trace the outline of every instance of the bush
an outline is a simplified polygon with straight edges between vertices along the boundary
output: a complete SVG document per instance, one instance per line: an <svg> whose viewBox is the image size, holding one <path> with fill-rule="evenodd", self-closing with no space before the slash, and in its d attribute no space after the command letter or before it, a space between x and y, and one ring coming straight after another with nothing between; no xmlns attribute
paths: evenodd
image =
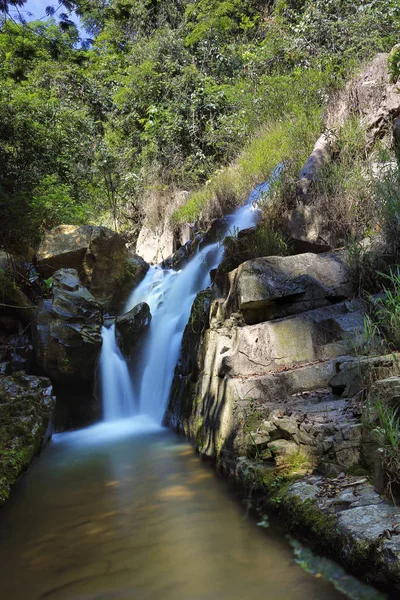
<svg viewBox="0 0 400 600"><path fill-rule="evenodd" d="M381 451L381 457L388 491L395 504L393 485L400 485L400 418L398 415L399 407L386 407L378 397L375 406L378 417L378 425L373 431L375 439Z"/></svg>
<svg viewBox="0 0 400 600"><path fill-rule="evenodd" d="M219 269L219 273L231 271L244 261L261 257L274 256L287 256L290 252L290 244L279 231L274 230L269 223L263 221L257 225L255 231L242 235L237 229L224 239L224 257Z"/></svg>
<svg viewBox="0 0 400 600"><path fill-rule="evenodd" d="M392 83L395 83L399 79L400 75L400 44L397 44L392 50L389 55L388 60L388 66L390 78Z"/></svg>

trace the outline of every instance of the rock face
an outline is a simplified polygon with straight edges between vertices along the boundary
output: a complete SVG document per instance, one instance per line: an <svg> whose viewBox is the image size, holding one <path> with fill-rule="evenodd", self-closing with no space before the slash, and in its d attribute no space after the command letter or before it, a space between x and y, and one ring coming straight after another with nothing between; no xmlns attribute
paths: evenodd
<svg viewBox="0 0 400 600"><path fill-rule="evenodd" d="M226 298L222 303L214 302L213 310L216 314L215 318L223 321L233 313L241 311L246 324L250 324L270 320L329 305L351 296L352 290L347 268L336 254L314 254L308 253L296 256L260 258L242 263L239 267L217 282Z"/></svg>
<svg viewBox="0 0 400 600"><path fill-rule="evenodd" d="M51 436L52 430L52 416L55 404L51 383L47 378L32 376L20 372L10 376L0 378L0 505L4 503L10 492L11 487Z"/></svg>
<svg viewBox="0 0 400 600"><path fill-rule="evenodd" d="M183 342L183 355L176 371L167 422L193 439L202 452L215 457L224 453L236 455L265 454L266 460L277 459L296 448L327 472L336 472L360 461L361 426L358 418L351 416L351 403L343 395L346 385L331 386L330 383L354 350L355 345L363 340L364 313L359 300L346 300L352 293L346 268L337 256L330 254L314 255L306 254L292 257L272 257L248 261L226 276L225 281L214 286L209 318L210 326L207 330L208 315L203 314L203 326L196 325L200 335L195 340L187 327ZM198 358L187 361L186 357L192 356L191 345L198 350Z"/></svg>
<svg viewBox="0 0 400 600"><path fill-rule="evenodd" d="M32 327L33 339L37 363L52 380L57 383L75 384L84 381L89 382L93 380L95 366L102 343L101 333L102 317L101 307L90 292L80 284L78 274L75 269L62 269L53 274L52 300L43 300L36 311Z"/></svg>
<svg viewBox="0 0 400 600"><path fill-rule="evenodd" d="M142 336L150 324L151 318L150 308L147 303L142 302L129 311L116 319L115 326L116 336L117 342L122 353L127 359L132 359Z"/></svg>
<svg viewBox="0 0 400 600"><path fill-rule="evenodd" d="M97 300L108 308L112 307L117 300L122 286L132 275L132 268L138 276L142 271L144 275L148 267L143 272L143 266L138 264L139 259L129 261L129 253L123 237L119 234L104 227L61 225L47 232L37 251L37 268L42 275L47 278L54 274L58 269L71 268L77 271L82 285L86 286Z"/></svg>
<svg viewBox="0 0 400 600"><path fill-rule="evenodd" d="M151 264L156 264L162 261L171 255L175 251L174 240L174 235L172 230L167 223L165 223L154 231L148 227L143 226L139 234L136 246L136 252L147 262Z"/></svg>

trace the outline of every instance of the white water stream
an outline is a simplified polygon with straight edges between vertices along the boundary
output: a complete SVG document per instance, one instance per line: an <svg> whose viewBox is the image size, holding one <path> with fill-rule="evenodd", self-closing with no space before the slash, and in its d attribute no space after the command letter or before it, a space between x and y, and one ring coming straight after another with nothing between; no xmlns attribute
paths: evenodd
<svg viewBox="0 0 400 600"><path fill-rule="evenodd" d="M210 271L218 266L223 256L223 244L219 241L205 246L200 245L193 257L181 270L164 269L158 265L150 268L145 278L132 293L125 307L125 313L141 302L149 304L152 316L152 320L144 342L144 349L141 360L136 363L133 372L129 375L127 366L118 348L115 338L114 326L108 329L103 328L103 344L100 361L104 412L104 418L106 422L130 417L134 414L146 415L156 423L161 424L167 405L175 367L178 359L184 330L189 318L192 305L197 294L211 284ZM251 227L257 222L259 215L256 202L268 191L269 183L263 183L255 188L245 205L237 209L225 219L226 225L223 235Z"/></svg>

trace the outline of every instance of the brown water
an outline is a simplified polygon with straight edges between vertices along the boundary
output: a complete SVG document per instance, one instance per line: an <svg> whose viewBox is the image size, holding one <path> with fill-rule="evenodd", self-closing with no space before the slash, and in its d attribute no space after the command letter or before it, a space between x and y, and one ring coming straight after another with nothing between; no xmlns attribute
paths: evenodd
<svg viewBox="0 0 400 600"><path fill-rule="evenodd" d="M345 597L326 580L309 575L296 564L289 543L274 529L263 530L245 515L244 508L227 491L226 487L208 466L201 462L190 447L165 430L149 432L125 431L118 439L100 429L92 429L56 436L17 487L10 502L0 514L0 600L115 600L282 600L338 600Z"/></svg>

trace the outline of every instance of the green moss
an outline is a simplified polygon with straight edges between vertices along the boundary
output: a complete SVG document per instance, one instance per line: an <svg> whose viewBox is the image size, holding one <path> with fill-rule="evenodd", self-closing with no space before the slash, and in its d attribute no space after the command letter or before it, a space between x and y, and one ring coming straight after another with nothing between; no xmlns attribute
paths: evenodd
<svg viewBox="0 0 400 600"><path fill-rule="evenodd" d="M253 410L255 411L251 413L249 413L245 416L244 431L247 433L253 432L257 430L261 423L263 419L263 413L257 410Z"/></svg>
<svg viewBox="0 0 400 600"><path fill-rule="evenodd" d="M194 334L199 335L203 332L207 325L208 319L208 315L211 297L211 288L209 288L199 293L198 293L193 303L189 320L188 324L190 328Z"/></svg>
<svg viewBox="0 0 400 600"><path fill-rule="evenodd" d="M195 422L194 427L194 428L196 432L196 448L201 451L204 445L204 440L203 421L203 417L198 417Z"/></svg>
<svg viewBox="0 0 400 600"><path fill-rule="evenodd" d="M35 455L39 452L42 440L47 428L51 408L51 404L46 407L42 405L42 398L39 390L34 389L30 393L30 383L23 374L15 374L11 380L11 384L7 385L9 378L4 379L0 394L0 505L7 500L12 486L21 474L29 465Z"/></svg>

